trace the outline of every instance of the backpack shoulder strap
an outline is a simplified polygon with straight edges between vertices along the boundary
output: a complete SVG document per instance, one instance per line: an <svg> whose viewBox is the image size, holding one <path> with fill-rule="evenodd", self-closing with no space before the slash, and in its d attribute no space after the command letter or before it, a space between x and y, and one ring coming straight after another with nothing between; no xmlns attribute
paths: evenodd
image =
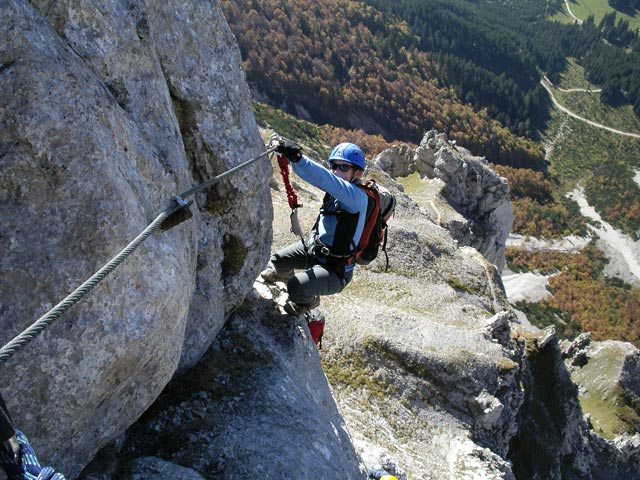
<svg viewBox="0 0 640 480"><path fill-rule="evenodd" d="M362 182L364 181L358 181L357 185L362 188L366 191L368 190L370 191L372 190L378 192L378 186L375 180L373 179L369 179L369 180Z"/></svg>
<svg viewBox="0 0 640 480"><path fill-rule="evenodd" d="M375 186L375 181L371 180L366 183L360 183L359 185L365 192L368 198L368 202L365 220L365 225L356 249L356 257L359 257L368 242L372 232L377 222L377 218L380 212L380 204L379 195L376 187Z"/></svg>

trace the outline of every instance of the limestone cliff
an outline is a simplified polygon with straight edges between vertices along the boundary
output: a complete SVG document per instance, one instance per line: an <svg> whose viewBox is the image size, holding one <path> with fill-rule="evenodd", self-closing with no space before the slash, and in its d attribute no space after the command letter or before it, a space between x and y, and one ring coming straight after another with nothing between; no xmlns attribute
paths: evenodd
<svg viewBox="0 0 640 480"><path fill-rule="evenodd" d="M2 204L0 227L0 327L3 345L43 314L111 258L156 217L174 195L253 156L264 150L253 115L237 46L216 2L176 1L149 2L130 0L109 2L8 0L0 3L0 197ZM268 256L272 213L265 182L272 168L266 159L196 198L195 219L162 235L152 236L134 255L75 308L2 366L3 393L18 425L26 431L41 455L73 478L99 448L123 432L153 402L179 367L188 368L202 356L230 313L243 299Z"/></svg>
<svg viewBox="0 0 640 480"><path fill-rule="evenodd" d="M573 342L566 341L562 342L562 353L573 381L577 384L582 406L593 429L605 438L611 439L632 436L640 431L640 350L629 343L611 340L599 342L592 341L589 333L579 335ZM635 442L640 447L640 435L636 435Z"/></svg>

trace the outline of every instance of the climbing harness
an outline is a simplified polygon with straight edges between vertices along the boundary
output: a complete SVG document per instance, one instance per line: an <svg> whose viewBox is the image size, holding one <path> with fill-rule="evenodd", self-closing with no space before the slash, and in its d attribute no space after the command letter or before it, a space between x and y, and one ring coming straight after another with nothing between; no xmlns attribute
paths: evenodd
<svg viewBox="0 0 640 480"><path fill-rule="evenodd" d="M303 245L306 244L301 226L298 217L298 209L304 205L298 203L297 195L290 181L289 172L289 162L287 158L281 155L277 155L277 161L285 188L286 193L289 206L292 211L290 216L291 226L291 232L298 236L302 241Z"/></svg>
<svg viewBox="0 0 640 480"><path fill-rule="evenodd" d="M170 200L168 205L139 235L111 260L86 281L42 317L0 349L0 363L5 361L22 348L80 300L117 267L141 244L157 229L165 231L192 217L192 215L188 208L193 201L187 202L185 198L193 195L233 174L275 151L277 147L273 147L219 175L197 185Z"/></svg>
<svg viewBox="0 0 640 480"><path fill-rule="evenodd" d="M335 229L334 238L332 247L325 245L318 237L318 228L320 221L320 216L318 216L312 230L314 234L314 253L328 260L332 259L351 266L354 262L363 265L367 265L377 258L379 251L382 250L385 256L385 272L389 266L389 258L386 251L387 241L387 222L395 210L396 200L389 190L380 186L373 180L355 183L367 194L367 208L365 214L365 223L358 244L355 244L353 238L359 217L358 213L349 213L340 208L335 198L326 193L319 213L326 216L332 215L336 217L337 225Z"/></svg>

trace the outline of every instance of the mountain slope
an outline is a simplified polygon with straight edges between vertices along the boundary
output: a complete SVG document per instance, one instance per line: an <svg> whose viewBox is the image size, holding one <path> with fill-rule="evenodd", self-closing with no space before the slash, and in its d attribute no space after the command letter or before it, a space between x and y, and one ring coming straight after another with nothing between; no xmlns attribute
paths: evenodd
<svg viewBox="0 0 640 480"><path fill-rule="evenodd" d="M496 269L473 249L459 246L448 230L436 224L433 210L420 207L390 176L374 167L369 173L398 196L398 209L390 224L390 270L383 272L379 262L356 270L354 280L338 295L323 297L321 307L327 321L322 349L317 351L302 318L283 314L284 284L268 285L258 280L244 305L235 312L204 361L183 379L177 379L137 426L129 431L117 456L108 450L101 456L107 465L121 462L121 477L169 479L170 475L143 476L142 465L176 463L224 479L276 476L308 480L316 477L360 479L353 462L372 468L384 467L401 479L485 478L490 479L538 478L597 478L605 472L612 478L631 479L638 475L639 436L608 441L601 438L581 415L577 388L571 381L554 333L522 329L507 302ZM290 229L288 201L279 177L272 180L274 249L296 240ZM300 219L305 230L312 225L324 194L293 176L301 204ZM607 381L624 383L633 394L637 368L632 363L639 353L627 344L629 364L620 378L607 374ZM441 211L440 219L458 215L436 187L424 196ZM445 143L433 155L447 154L449 147ZM397 148L384 154L396 158ZM307 416L308 429L299 428Z"/></svg>

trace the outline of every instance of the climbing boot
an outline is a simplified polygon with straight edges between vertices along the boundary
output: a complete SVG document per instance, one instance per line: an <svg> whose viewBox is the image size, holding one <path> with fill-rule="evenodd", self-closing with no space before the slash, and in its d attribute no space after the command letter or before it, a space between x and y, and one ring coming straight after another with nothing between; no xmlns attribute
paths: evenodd
<svg viewBox="0 0 640 480"><path fill-rule="evenodd" d="M320 305L320 296L314 296L311 302L307 303L297 303L289 301L285 304L284 309L288 314L297 315L304 314L316 308Z"/></svg>
<svg viewBox="0 0 640 480"><path fill-rule="evenodd" d="M308 327L312 338L314 342L320 350L322 347L322 339L325 322L325 317L319 310L315 309L304 314L304 316L307 321Z"/></svg>
<svg viewBox="0 0 640 480"><path fill-rule="evenodd" d="M275 268L271 262L267 266L267 268L261 272L261 276L264 281L268 283L287 282L293 275L293 271L285 272L280 272Z"/></svg>

